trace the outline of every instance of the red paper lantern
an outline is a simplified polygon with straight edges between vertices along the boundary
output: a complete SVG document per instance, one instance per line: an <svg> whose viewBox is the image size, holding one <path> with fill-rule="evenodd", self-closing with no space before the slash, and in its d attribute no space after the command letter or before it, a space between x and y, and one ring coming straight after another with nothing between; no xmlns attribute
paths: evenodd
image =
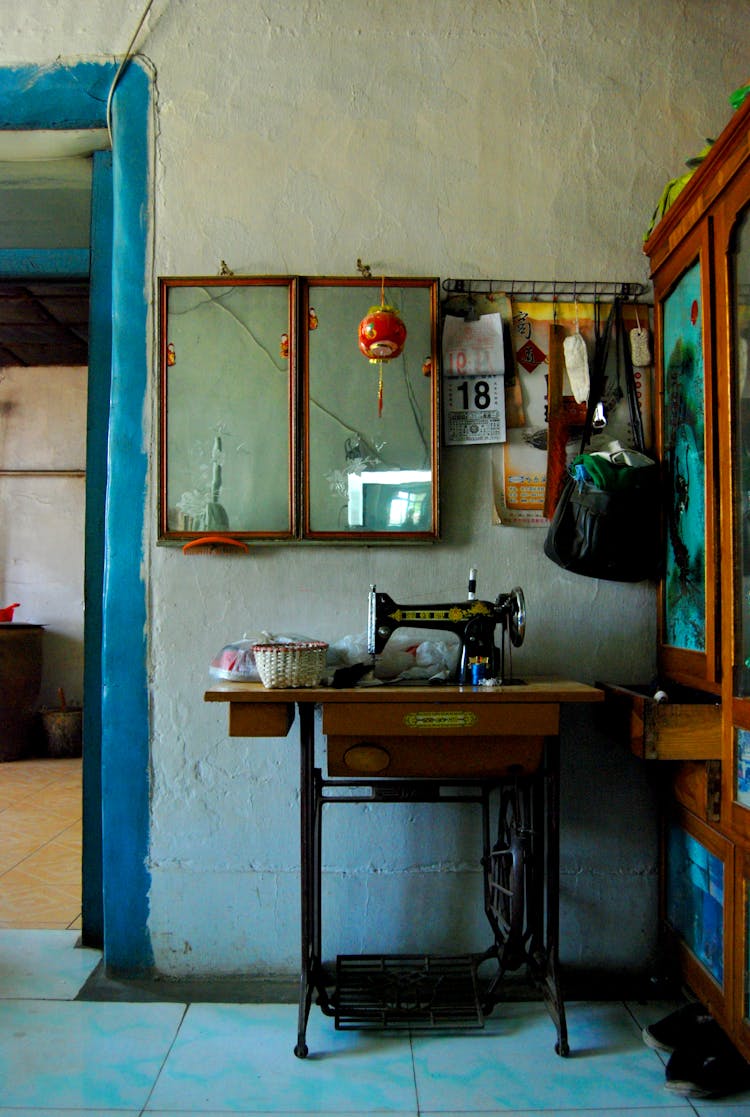
<svg viewBox="0 0 750 1117"><path fill-rule="evenodd" d="M403 350L407 334L406 328L396 309L390 305L371 306L359 325L358 340L360 351L373 362L387 361L399 356Z"/></svg>

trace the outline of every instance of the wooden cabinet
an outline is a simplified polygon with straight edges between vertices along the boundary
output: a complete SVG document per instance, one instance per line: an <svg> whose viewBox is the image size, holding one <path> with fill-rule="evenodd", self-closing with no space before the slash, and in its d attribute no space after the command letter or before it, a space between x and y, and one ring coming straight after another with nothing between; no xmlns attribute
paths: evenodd
<svg viewBox="0 0 750 1117"><path fill-rule="evenodd" d="M684 190L645 243L654 283L657 444L665 488L664 573L659 587L658 654L660 678L720 697L721 791L710 811L700 812L701 794L695 795L697 764L675 766L665 816L663 917L683 978L710 1007L745 1055L750 1058L749 906L750 860L750 382L747 363L750 344L750 100L736 113Z"/></svg>

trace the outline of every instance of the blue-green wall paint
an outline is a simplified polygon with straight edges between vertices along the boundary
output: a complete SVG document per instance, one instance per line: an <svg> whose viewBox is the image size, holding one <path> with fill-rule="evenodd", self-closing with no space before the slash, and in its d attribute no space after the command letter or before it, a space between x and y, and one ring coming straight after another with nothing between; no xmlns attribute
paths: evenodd
<svg viewBox="0 0 750 1117"><path fill-rule="evenodd" d="M106 126L106 105L109 89L117 71L116 63L83 62L67 65L55 61L45 65L26 65L2 69L0 76L0 129L72 129L101 128Z"/></svg>
<svg viewBox="0 0 750 1117"><path fill-rule="evenodd" d="M143 424L148 381L147 246L149 242L149 160L151 83L143 68L132 64L124 70L113 99L113 165L112 374L108 452L109 465L105 533L102 664L102 789L105 964L115 973L148 969L154 962L147 928L149 879L147 865L149 822L149 718L147 688L146 598L142 564L148 458Z"/></svg>
<svg viewBox="0 0 750 1117"><path fill-rule="evenodd" d="M86 655L101 659L101 770L101 806L102 896L105 964L112 973L133 974L147 970L154 962L147 928L149 879L147 866L149 738L147 683L146 595L142 571L147 458L143 421L148 380L147 246L149 241L151 80L139 62L132 62L123 72L113 99L112 118L113 149L111 171L101 164L99 188L108 189L107 176L111 174L111 243L102 228L92 250L92 311L109 316L111 327L111 379L108 392L96 383L94 408L89 411L89 434L99 439L103 460L87 479L87 501L101 509L100 525L87 523L87 563L99 564L98 583L102 589L100 628L90 640L87 615ZM83 62L70 65L56 64L0 68L0 129L100 128L106 125L106 99L117 70L116 64ZM90 380L96 364L108 360L106 328L91 349ZM88 533L103 530L105 539L92 543ZM88 789L96 796L98 780L88 780ZM89 743L84 744L84 778ZM89 692L84 697L88 704L97 698Z"/></svg>
<svg viewBox="0 0 750 1117"><path fill-rule="evenodd" d="M90 269L90 255L88 249L6 249L0 250L2 275L16 278L39 279L59 278L70 279L88 277Z"/></svg>
<svg viewBox="0 0 750 1117"><path fill-rule="evenodd" d="M90 244L91 252L89 315L89 375L87 401L87 422L86 549L84 578L86 653L84 657L84 694L97 699L84 702L84 733L83 830L84 834L82 888L82 938L86 945L102 947L104 943L102 804L102 713L101 706L102 684L103 589L104 575L106 491L108 458L107 447L112 358L112 248L113 226L113 159L110 151L98 151L93 155Z"/></svg>

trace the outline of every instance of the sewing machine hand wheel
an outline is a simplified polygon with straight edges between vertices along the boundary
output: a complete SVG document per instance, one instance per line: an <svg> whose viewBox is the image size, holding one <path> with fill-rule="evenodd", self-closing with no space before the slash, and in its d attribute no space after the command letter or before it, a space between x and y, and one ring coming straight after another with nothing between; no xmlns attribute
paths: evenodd
<svg viewBox="0 0 750 1117"><path fill-rule="evenodd" d="M514 587L507 596L506 607L508 611L508 633L510 641L513 646L518 647L523 643L526 624L526 612L524 595L521 587Z"/></svg>

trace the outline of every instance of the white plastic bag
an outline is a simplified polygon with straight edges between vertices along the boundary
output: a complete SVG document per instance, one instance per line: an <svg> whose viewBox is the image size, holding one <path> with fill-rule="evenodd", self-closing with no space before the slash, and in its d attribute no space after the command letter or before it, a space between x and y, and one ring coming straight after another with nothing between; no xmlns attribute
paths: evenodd
<svg viewBox="0 0 750 1117"><path fill-rule="evenodd" d="M412 678L437 679L449 678L456 670L460 653L460 641L457 635L447 630L441 639L425 639L425 629L400 628L392 634L383 651L378 657L375 673L376 678L393 681ZM328 667L333 668L368 662L367 635L363 634L349 635L330 645L328 653Z"/></svg>
<svg viewBox="0 0 750 1117"><path fill-rule="evenodd" d="M261 681L252 649L255 644L310 642L311 638L306 636L287 634L275 634L263 631L253 635L244 634L242 640L225 645L210 663L209 672L211 678L233 681Z"/></svg>
<svg viewBox="0 0 750 1117"><path fill-rule="evenodd" d="M211 662L209 669L210 678L233 681L259 681L260 677L256 666L252 646L260 641L260 637L256 639L244 639L224 646Z"/></svg>

